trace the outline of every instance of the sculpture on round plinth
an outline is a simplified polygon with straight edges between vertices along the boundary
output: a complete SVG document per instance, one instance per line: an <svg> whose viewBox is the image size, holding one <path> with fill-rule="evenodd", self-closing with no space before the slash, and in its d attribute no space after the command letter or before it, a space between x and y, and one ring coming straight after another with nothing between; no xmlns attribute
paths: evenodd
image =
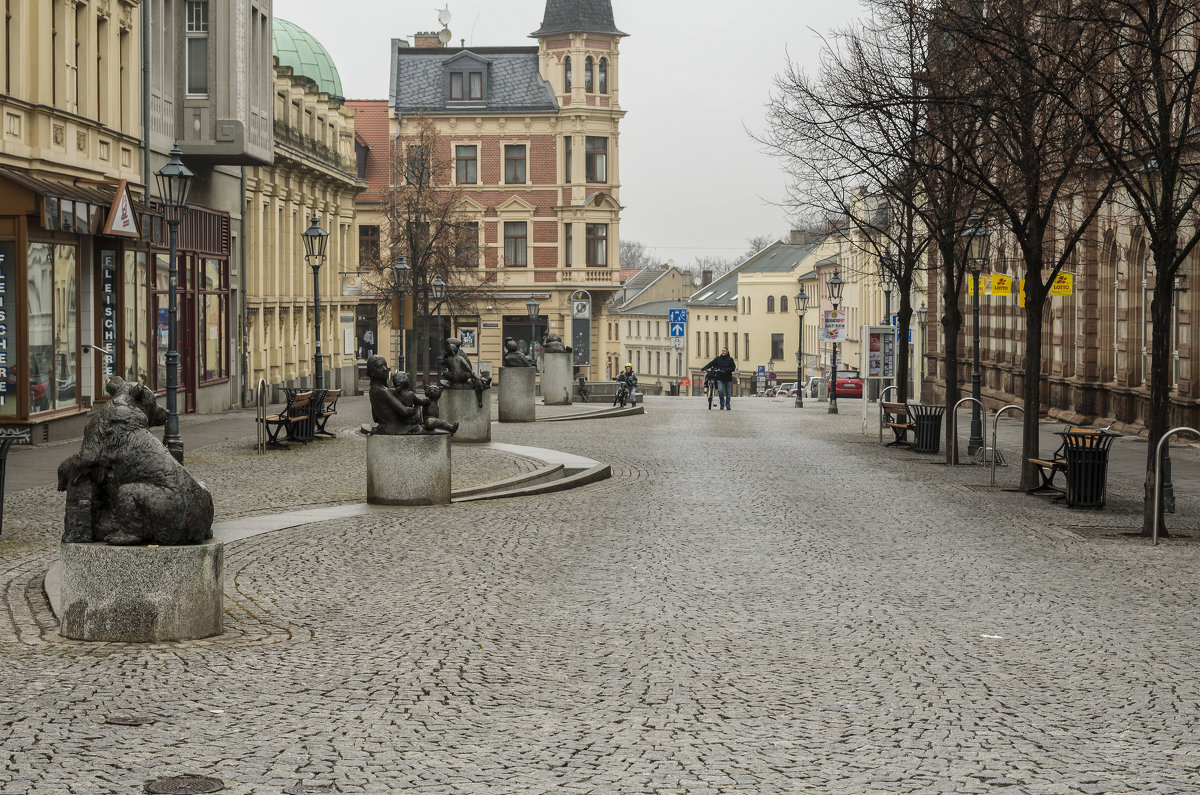
<svg viewBox="0 0 1200 795"><path fill-rule="evenodd" d="M560 336L555 333L551 332L546 335L542 350L543 353L567 353L571 351L571 348L565 347Z"/></svg>
<svg viewBox="0 0 1200 795"><path fill-rule="evenodd" d="M534 362L527 356L518 349L518 343L512 338L506 338L504 342L505 352L502 361L504 367L534 367Z"/></svg>
<svg viewBox="0 0 1200 795"><path fill-rule="evenodd" d="M154 393L142 382L131 383L114 376L105 386L112 399L98 408L85 428L81 450L63 461L58 468L58 490L67 492L63 543L85 543L102 541L112 545L129 546L145 544L174 545L195 544L212 538L213 503L211 494L170 453L149 428L165 424L169 413L157 404Z"/></svg>
<svg viewBox="0 0 1200 795"><path fill-rule="evenodd" d="M491 380L489 375L478 375L474 372L471 361L461 350L462 342L457 338L448 338L445 343L442 359L441 382L444 387L450 389L474 389L479 407L483 407L483 391L490 388Z"/></svg>
<svg viewBox="0 0 1200 795"><path fill-rule="evenodd" d="M444 422L437 417L436 400L440 390L431 397L417 395L412 388L408 373L396 372L389 377L388 361L376 353L367 359L367 371L371 384L369 394L372 416L375 426L372 433L378 435L407 435L429 433L454 433L459 425Z"/></svg>

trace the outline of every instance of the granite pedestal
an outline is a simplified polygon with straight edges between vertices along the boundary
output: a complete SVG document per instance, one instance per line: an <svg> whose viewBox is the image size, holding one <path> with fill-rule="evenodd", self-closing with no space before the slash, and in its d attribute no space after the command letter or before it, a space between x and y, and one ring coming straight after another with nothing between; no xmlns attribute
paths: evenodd
<svg viewBox="0 0 1200 795"><path fill-rule="evenodd" d="M531 422L536 420L535 399L535 367L501 367L500 372L498 403L498 417L500 422Z"/></svg>
<svg viewBox="0 0 1200 795"><path fill-rule="evenodd" d="M102 543L65 543L60 546L61 572L61 635L76 640L142 643L198 639L223 633L223 542L211 540L197 544L174 546L112 546Z"/></svg>
<svg viewBox="0 0 1200 795"><path fill-rule="evenodd" d="M490 390L484 390L482 408L478 404L475 390L445 389L439 401L439 412L442 419L451 423L459 422L459 428L452 438L456 442L485 443L491 441L491 417Z"/></svg>
<svg viewBox="0 0 1200 795"><path fill-rule="evenodd" d="M367 501L372 504L393 505L423 505L446 504L450 502L451 476L450 435L439 433L412 435L371 435L367 441Z"/></svg>
<svg viewBox="0 0 1200 795"><path fill-rule="evenodd" d="M542 353L542 393L545 405L571 405L573 382L571 353Z"/></svg>

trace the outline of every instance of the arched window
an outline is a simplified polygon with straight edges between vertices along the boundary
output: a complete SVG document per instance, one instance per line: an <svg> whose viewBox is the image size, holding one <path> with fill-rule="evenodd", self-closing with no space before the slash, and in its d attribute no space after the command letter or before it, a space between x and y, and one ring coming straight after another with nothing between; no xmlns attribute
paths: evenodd
<svg viewBox="0 0 1200 795"><path fill-rule="evenodd" d="M768 296L767 298L766 311L769 313L773 313L775 310L775 300L774 296Z"/></svg>
<svg viewBox="0 0 1200 795"><path fill-rule="evenodd" d="M608 94L607 66L608 66L606 58L600 58L598 65L598 81L599 93L604 94Z"/></svg>
<svg viewBox="0 0 1200 795"><path fill-rule="evenodd" d="M565 68L565 92L570 92L572 89L572 62L570 56L566 56L564 64Z"/></svg>
<svg viewBox="0 0 1200 795"><path fill-rule="evenodd" d="M593 93L593 59L591 56L587 56L585 60L585 91L589 93Z"/></svg>
<svg viewBox="0 0 1200 795"><path fill-rule="evenodd" d="M786 313L788 310L788 299L786 295L781 295L779 299L779 311L782 313Z"/></svg>

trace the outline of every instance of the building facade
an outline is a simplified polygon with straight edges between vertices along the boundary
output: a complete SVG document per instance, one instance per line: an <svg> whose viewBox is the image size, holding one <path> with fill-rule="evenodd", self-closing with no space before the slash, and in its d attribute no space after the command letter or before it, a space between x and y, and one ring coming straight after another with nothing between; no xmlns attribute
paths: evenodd
<svg viewBox="0 0 1200 795"><path fill-rule="evenodd" d="M615 27L609 1L549 0L534 47L445 47L448 35L418 34L412 47L406 40L393 40L388 139L384 141L377 122L363 118L360 146L371 183L360 204L360 245L388 259L388 196L407 176L394 163L404 162L425 118L431 120L447 150L436 155L454 160L453 187L462 194L461 215L477 231L477 253L469 254L468 273L456 289L455 310L444 319L444 333L461 336L482 370L498 371L506 336L535 353L546 333L555 332L575 348L575 366L593 379L604 367L605 302L618 287L620 204L619 124L624 115L619 102L619 42L626 35ZM392 334L382 315L377 313L373 339L379 341ZM531 297L539 303L539 316L531 321L525 306ZM371 104L351 102L359 111Z"/></svg>
<svg viewBox="0 0 1200 795"><path fill-rule="evenodd" d="M247 366L252 386L263 379L277 400L280 387L312 386L315 362L316 307L313 274L307 262L301 236L314 217L328 234L327 259L317 271L324 378L326 387L356 390L357 378L354 320L358 299L359 250L355 232L356 215L355 198L367 183L358 177L354 140L354 111L343 104L340 78L331 58L316 39L292 23L276 18L273 29L275 55L274 164L246 169L247 256L252 266L246 276L246 338Z"/></svg>

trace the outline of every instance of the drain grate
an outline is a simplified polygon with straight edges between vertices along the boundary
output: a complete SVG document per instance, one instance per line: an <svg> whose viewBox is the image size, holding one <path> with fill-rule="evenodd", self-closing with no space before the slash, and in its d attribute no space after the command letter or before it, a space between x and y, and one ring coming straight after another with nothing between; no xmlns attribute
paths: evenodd
<svg viewBox="0 0 1200 795"><path fill-rule="evenodd" d="M325 795L336 792L332 786L318 785L306 785L299 782L283 791L284 795Z"/></svg>
<svg viewBox="0 0 1200 795"><path fill-rule="evenodd" d="M137 726L153 724L155 719L148 716L106 716L104 721L106 724L126 726Z"/></svg>
<svg viewBox="0 0 1200 795"><path fill-rule="evenodd" d="M199 795L221 791L224 787L223 782L218 779L196 775L181 775L169 777L162 777L145 783L145 792L157 795Z"/></svg>

